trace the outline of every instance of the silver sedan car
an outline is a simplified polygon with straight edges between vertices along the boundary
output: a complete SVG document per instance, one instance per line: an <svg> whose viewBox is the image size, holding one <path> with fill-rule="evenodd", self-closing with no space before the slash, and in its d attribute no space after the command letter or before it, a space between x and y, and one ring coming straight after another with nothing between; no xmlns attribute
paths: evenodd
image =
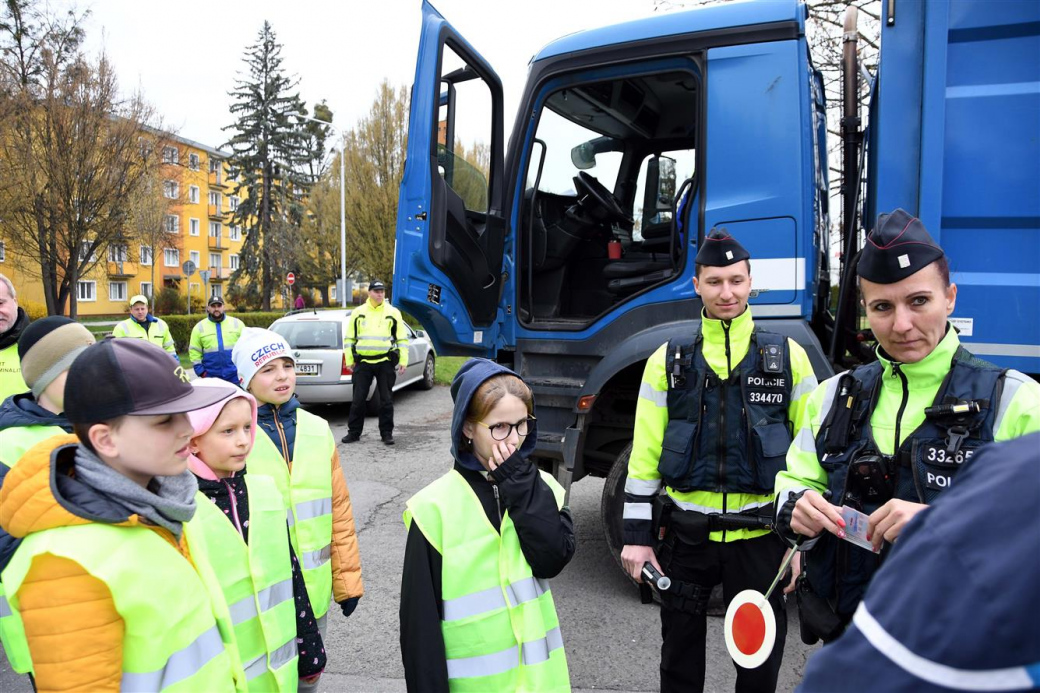
<svg viewBox="0 0 1040 693"><path fill-rule="evenodd" d="M343 338L348 324L350 311L340 309L319 311L309 310L292 313L275 321L269 328L287 339L296 360L296 394L300 402L306 404L346 403L352 401L352 369L346 366ZM434 386L435 354L431 343L422 330L416 331L406 324L401 325L407 332L409 356L405 373L397 378L393 391L415 384L423 389L430 389ZM379 407L374 381L368 395L367 406L371 413Z"/></svg>

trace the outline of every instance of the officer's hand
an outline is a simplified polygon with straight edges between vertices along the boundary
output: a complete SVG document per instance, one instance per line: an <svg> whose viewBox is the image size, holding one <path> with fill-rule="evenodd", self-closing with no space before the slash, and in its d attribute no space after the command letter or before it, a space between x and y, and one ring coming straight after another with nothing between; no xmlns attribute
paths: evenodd
<svg viewBox="0 0 1040 693"><path fill-rule="evenodd" d="M791 525L792 530L799 534L810 538L818 535L821 531L825 530L841 538L845 536L844 530L845 524L837 507L828 502L817 492L813 490L806 490L796 503L792 514Z"/></svg>
<svg viewBox="0 0 1040 693"><path fill-rule="evenodd" d="M802 552L792 548L787 551L797 551L790 565L790 575L791 575L789 583L784 587L783 592L785 595L793 592L796 588L796 583L801 571ZM785 553L784 559L786 560L787 554Z"/></svg>
<svg viewBox="0 0 1040 693"><path fill-rule="evenodd" d="M904 527L916 514L925 509L927 505L896 499L891 499L868 517L867 537L877 552L884 541L893 542L899 537Z"/></svg>
<svg viewBox="0 0 1040 693"><path fill-rule="evenodd" d="M399 365L396 369L397 375L400 376L404 374L406 369L405 365L404 367Z"/></svg>
<svg viewBox="0 0 1040 693"><path fill-rule="evenodd" d="M659 564L654 551L652 547L641 545L625 545L621 554L622 561L624 569L639 583L643 582L641 573L644 563L648 561L663 575L664 573Z"/></svg>

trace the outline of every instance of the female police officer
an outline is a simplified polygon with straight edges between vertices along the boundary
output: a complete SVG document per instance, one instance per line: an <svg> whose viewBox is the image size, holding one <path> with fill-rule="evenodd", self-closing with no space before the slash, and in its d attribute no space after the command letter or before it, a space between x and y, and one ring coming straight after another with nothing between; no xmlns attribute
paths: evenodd
<svg viewBox="0 0 1040 693"><path fill-rule="evenodd" d="M848 506L869 515L867 534L876 552L897 539L908 522L954 481L959 468L983 443L1015 438L1040 429L1040 385L1015 370L1003 370L977 358L962 347L947 318L954 310L958 287L950 283L948 259L919 220L900 209L880 217L863 250L857 266L863 305L878 344L876 361L826 380L810 397L805 414L806 425L798 432L787 456L788 468L777 475L777 529L790 539L821 537L802 545L808 550L804 568L808 590L799 594L816 608L802 610L803 627L828 641L836 637L852 617L871 577L888 551L877 554L844 541L846 527L839 507Z"/></svg>

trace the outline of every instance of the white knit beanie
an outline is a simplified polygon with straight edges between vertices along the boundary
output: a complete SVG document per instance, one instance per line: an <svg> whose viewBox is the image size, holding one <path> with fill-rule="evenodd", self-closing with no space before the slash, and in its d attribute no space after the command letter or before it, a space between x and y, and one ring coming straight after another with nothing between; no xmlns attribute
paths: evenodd
<svg viewBox="0 0 1040 693"><path fill-rule="evenodd" d="M295 364L296 360L287 341L280 335L268 329L254 328L245 328L232 350L232 359L237 370L240 384L243 389L248 389L250 382L258 370L271 361L280 358L288 358Z"/></svg>

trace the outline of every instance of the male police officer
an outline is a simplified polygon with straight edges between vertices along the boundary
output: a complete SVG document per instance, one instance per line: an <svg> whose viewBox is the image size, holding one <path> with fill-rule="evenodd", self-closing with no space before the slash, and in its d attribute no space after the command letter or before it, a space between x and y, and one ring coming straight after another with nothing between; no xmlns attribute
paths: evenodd
<svg viewBox="0 0 1040 693"><path fill-rule="evenodd" d="M232 359L232 349L239 339L245 324L237 318L225 314L223 300L218 296L211 296L207 304L207 318L200 321L194 326L190 337L189 356L196 374L200 377L220 378L235 385L239 385L237 370Z"/></svg>
<svg viewBox="0 0 1040 693"><path fill-rule="evenodd" d="M747 303L751 288L749 253L724 231L712 231L697 254L694 286L704 305L699 333L663 344L647 361L639 394L633 444L625 491L623 564L637 581L646 560L672 579L672 588L662 594L662 632L661 691L702 691L705 674L706 605L713 586L721 582L726 602L743 589L767 590L785 554L782 542L770 533L773 478L783 466L792 431L800 427L804 401L818 384L805 351L794 341L756 328ZM756 670L737 666L737 691L775 691L787 627L782 594L777 589L770 599L777 623L775 646L769 660ZM664 481L667 497L657 495Z"/></svg>
<svg viewBox="0 0 1040 693"><path fill-rule="evenodd" d="M30 323L29 317L18 304L15 290L12 281L0 273L0 402L12 395L23 393L29 390L22 376L18 358L17 343L21 335Z"/></svg>
<svg viewBox="0 0 1040 693"><path fill-rule="evenodd" d="M130 303L130 317L117 324L113 330L112 336L118 338L136 338L145 340L165 350L174 360L178 360L175 348L175 342L165 321L150 314L149 309L148 298L144 295L139 294L132 297Z"/></svg>
<svg viewBox="0 0 1040 693"><path fill-rule="evenodd" d="M352 379L352 402L348 420L348 434L341 439L344 444L358 441L363 430L365 406L371 384L375 379L379 398L379 428L382 442L387 445L394 445L392 388L398 375L402 375L407 365L408 355L407 331L400 311L385 301L385 286L382 281L374 280L369 284L367 302L351 311L344 341L346 364L354 368Z"/></svg>
<svg viewBox="0 0 1040 693"><path fill-rule="evenodd" d="M920 221L901 209L879 216L857 265L864 308L878 345L876 361L826 380L809 398L802 427L787 455L788 468L777 475L777 529L790 539L818 537L801 547L808 550L799 595L802 611L803 640L835 639L852 617L871 577L888 551L888 545L878 554L843 541L846 525L839 507L848 506L869 516L867 533L875 551L897 540L909 520L952 484L960 467L983 443L1012 439L1040 429L1040 385L1015 370L1004 370L977 358L964 349L947 319L954 309L958 287L949 280L949 261Z"/></svg>

